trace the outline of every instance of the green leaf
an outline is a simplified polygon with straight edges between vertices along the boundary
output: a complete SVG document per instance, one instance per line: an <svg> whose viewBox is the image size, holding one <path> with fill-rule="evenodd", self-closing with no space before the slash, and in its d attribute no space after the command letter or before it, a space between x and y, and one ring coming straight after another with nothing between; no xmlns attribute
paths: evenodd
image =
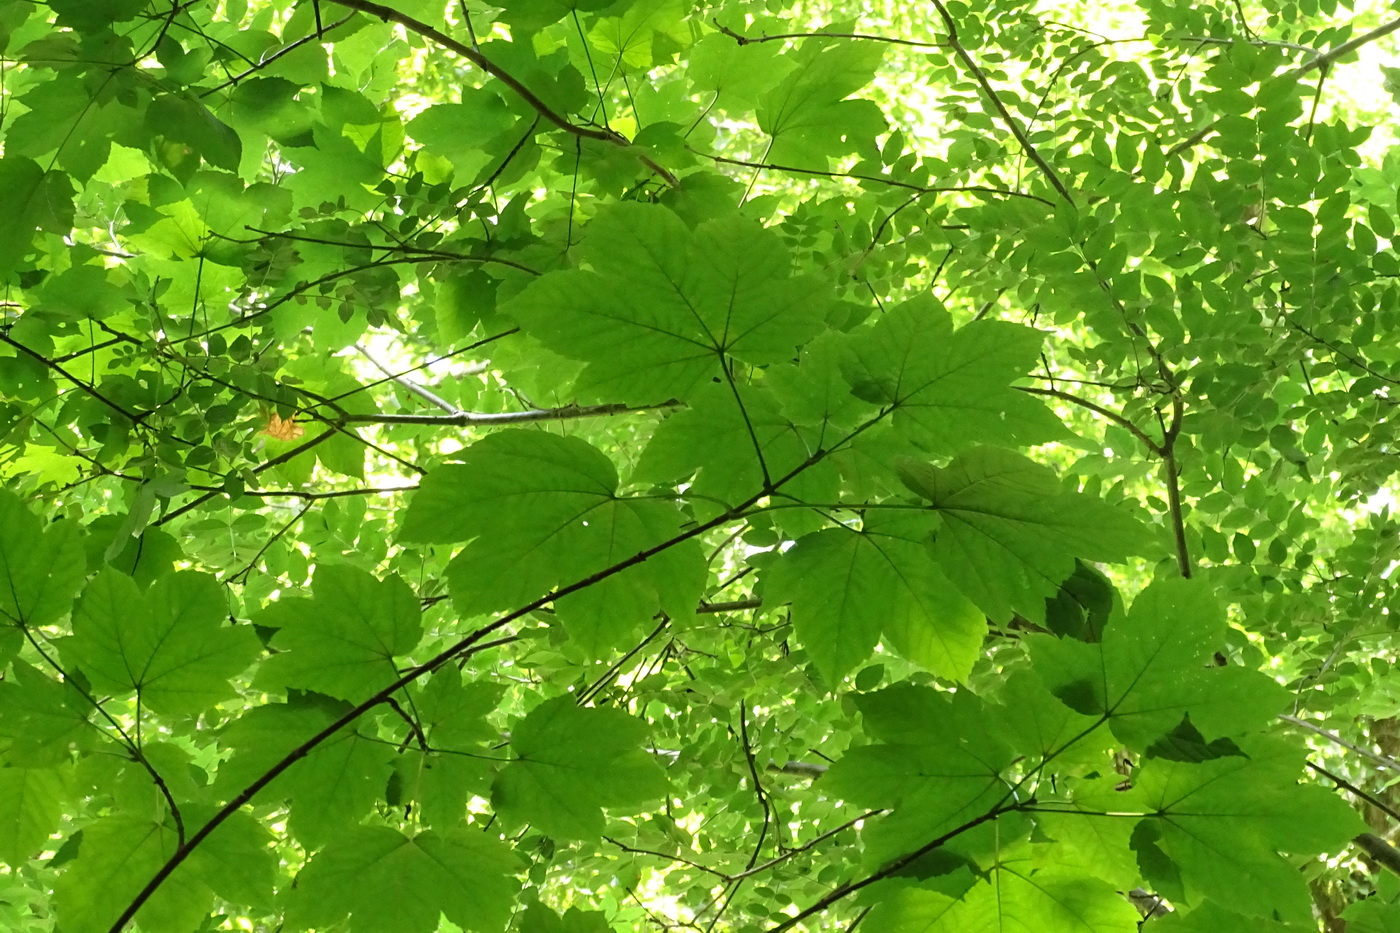
<svg viewBox="0 0 1400 933"><path fill-rule="evenodd" d="M440 913L465 930L489 933L507 927L518 882L511 876L520 868L503 843L473 828L448 833L424 832L411 837L385 826L362 826L316 854L298 876L288 909L288 922L292 929L324 928L349 916L351 933L429 933L438 929Z"/></svg>
<svg viewBox="0 0 1400 933"><path fill-rule="evenodd" d="M1162 933L1215 933L1222 930L1238 931L1238 933L1311 933L1312 924L1287 924L1268 919L1246 917L1208 902L1189 912L1179 907L1170 914L1154 918L1153 922ZM1393 927L1381 926L1368 927L1360 916L1353 919L1352 912L1355 908L1369 905L1369 900L1356 905L1347 911L1348 931L1354 930L1358 933L1389 933Z"/></svg>
<svg viewBox="0 0 1400 933"><path fill-rule="evenodd" d="M130 578L110 568L102 570L87 587L74 613L73 636L62 648L100 691L122 695L135 690L144 706L158 713L189 714L199 713L234 694L228 680L246 669L262 649L250 625L225 626L229 609L226 595L213 576L187 570L159 579L144 595Z"/></svg>
<svg viewBox="0 0 1400 933"><path fill-rule="evenodd" d="M92 703L71 683L57 681L17 658L12 662L9 674L0 685L0 756L12 764L23 767L43 767L68 763L72 745L89 738L91 733L88 721L93 712Z"/></svg>
<svg viewBox="0 0 1400 933"><path fill-rule="evenodd" d="M522 914L518 933L608 933L612 930L604 913L593 911L584 911L577 908L570 908L562 917L541 904L535 903Z"/></svg>
<svg viewBox="0 0 1400 933"><path fill-rule="evenodd" d="M723 511L720 502L735 507L770 480L776 482L801 467L815 452L818 434L799 430L779 411L774 395L755 387L714 383L698 390L690 406L668 416L654 432L637 465L634 482L676 483L696 476L686 491L698 501L697 508L706 513ZM831 466L823 465L803 471L781 486L785 494L806 501L826 501L839 497L839 480ZM777 516L780 521L791 521L791 516Z"/></svg>
<svg viewBox="0 0 1400 933"><path fill-rule="evenodd" d="M427 476L408 509L401 533L402 540L439 542L472 539L450 564L448 574L456 604L464 613L481 613L521 606L563 583L569 583L625 561L678 535L681 518L673 505L659 500L618 496L618 477L612 464L599 450L579 439L517 429L491 435L462 453L462 463L442 467ZM701 556L692 544L657 557L612 578L629 591L636 607L623 629L630 630L640 616L649 619L660 605L660 592L674 592L679 583L695 594L684 612L692 613L703 576ZM667 601L670 612L680 610L678 602Z"/></svg>
<svg viewBox="0 0 1400 933"><path fill-rule="evenodd" d="M1139 552L1149 537L1134 518L1098 499L1066 490L1052 471L1010 451L982 447L969 450L941 469L913 461L900 464L902 476L911 489L930 501L942 524L935 533L934 552L948 577L994 620L1005 624L1016 613L1036 621L1045 618L1045 602L1075 570L1075 559L1119 561Z"/></svg>
<svg viewBox="0 0 1400 933"><path fill-rule="evenodd" d="M1338 797L1318 786L1299 786L1296 781L1304 757L1286 742L1271 738L1257 738L1240 742L1245 754L1196 763L1148 760L1135 776L1132 791L1119 795L1120 805L1146 811L1160 833L1157 845L1175 863L1187 888L1248 916L1310 922L1313 906L1305 878L1279 852L1302 856L1337 850L1366 828L1358 815Z"/></svg>
<svg viewBox="0 0 1400 933"><path fill-rule="evenodd" d="M578 260L591 268L550 273L534 282L502 309L551 350L588 363L576 387L581 394L596 399L643 404L691 398L702 384L720 375L729 359L757 366L793 358L796 348L817 334L825 304L814 280L790 276L791 259L778 236L737 215L712 219L691 230L670 210L657 206L619 204L589 223Z"/></svg>
<svg viewBox="0 0 1400 933"><path fill-rule="evenodd" d="M54 901L59 925L70 933L106 933L120 913L173 854L178 844L177 832L170 826L134 814L111 815L84 827L78 857L66 865L54 886ZM184 867L166 881L134 917L141 929L156 933L184 933L197 928L212 906L213 893Z"/></svg>
<svg viewBox="0 0 1400 933"><path fill-rule="evenodd" d="M904 303L883 314L873 326L852 339L844 372L858 398L892 409L894 428L918 444L938 453L952 453L976 444L1034 444L1069 437L1064 425L1037 399L1010 386L1034 366L1042 345L1042 333L1007 322L979 321L954 330L951 317L933 298L919 298Z"/></svg>
<svg viewBox="0 0 1400 933"><path fill-rule="evenodd" d="M1223 609L1209 587L1200 581L1169 579L1156 582L1137 597L1128 613L1115 615L1105 628L1101 642L1094 644L1033 634L1025 638L1040 677L1061 700L1080 713L1106 718L1115 736L1132 748L1144 749L1187 717L1208 738L1254 731L1270 721L1288 701L1288 693L1266 674L1237 667L1217 668L1207 662L1225 641L1226 627Z"/></svg>
<svg viewBox="0 0 1400 933"><path fill-rule="evenodd" d="M238 905L267 909L275 903L274 891L279 873L278 857L274 847L277 838L255 817L246 811L239 811L228 818L192 853L188 863L190 874L211 889L218 897ZM213 816L213 811L207 808L187 807L185 817L189 825L200 826Z"/></svg>
<svg viewBox="0 0 1400 933"><path fill-rule="evenodd" d="M151 102L146 115L146 128L151 134L188 147L210 165L237 173L242 154L242 140L235 130L217 118L198 100L173 94L161 94Z"/></svg>
<svg viewBox="0 0 1400 933"><path fill-rule="evenodd" d="M65 615L81 584L85 568L85 559L75 525L65 522L45 528L17 497L5 490L0 490L0 663L7 661L21 644L24 629L46 625Z"/></svg>
<svg viewBox="0 0 1400 933"><path fill-rule="evenodd" d="M0 768L0 858L14 869L18 869L39 851L59 827L67 797L61 772L51 768L9 768Z"/></svg>
<svg viewBox="0 0 1400 933"><path fill-rule="evenodd" d="M873 150L873 140L885 130L885 120L880 108L871 101L845 99L871 81L884 53L878 43L809 40L799 45L791 55L798 67L775 87L760 98L756 116L761 130L773 137L768 157L773 163L825 169L830 157Z"/></svg>
<svg viewBox="0 0 1400 933"><path fill-rule="evenodd" d="M395 659L411 653L422 637L419 603L411 589L397 576L380 581L368 573L348 565L327 565L317 568L312 585L313 599L289 599L286 606L276 602L258 618L258 625L279 628L270 645L277 652L260 667L257 684L269 689L293 688L320 692L340 699L358 701L398 675Z"/></svg>
<svg viewBox="0 0 1400 933"><path fill-rule="evenodd" d="M1077 933L1137 933L1141 917L1129 902L1109 884L1054 867L1039 868L1029 852L1000 859L987 879L978 883L932 928L951 931L1033 929L1073 931Z"/></svg>
<svg viewBox="0 0 1400 933"><path fill-rule="evenodd" d="M793 602L792 619L797 636L828 685L838 686L845 674L868 657L883 633L901 654L949 680L966 681L987 630L986 619L943 575L927 547L932 518L921 516L882 521L867 520L864 530L833 529L806 536L774 563L765 580L768 599L775 603Z"/></svg>
<svg viewBox="0 0 1400 933"><path fill-rule="evenodd" d="M652 755L641 747L647 737L644 724L618 710L581 708L568 696L546 701L515 725L511 735L511 748L517 757L500 772L493 787L492 802L499 812L518 822L528 822L550 836L566 839L598 839L605 827L603 808L636 808L665 794L666 776Z"/></svg>
<svg viewBox="0 0 1400 933"><path fill-rule="evenodd" d="M911 852L968 820L980 817L1005 799L1006 786L1001 774L1015 758L1015 753L1005 744L992 714L972 694L941 694L929 688L901 685L856 698L869 734L880 743L853 748L835 762L817 786L827 793L867 808L892 808L894 812L866 830L867 860L876 864Z"/></svg>
<svg viewBox="0 0 1400 933"><path fill-rule="evenodd" d="M391 771L395 748L372 736L364 736L347 728L307 753L261 793L257 800L291 801L289 829L302 843L314 847L350 829L382 799ZM221 735L224 746L234 751L230 759L219 766L214 791L225 800L239 792L321 730L345 709L341 703L319 703L313 698L297 705L271 704L249 710L225 727Z"/></svg>

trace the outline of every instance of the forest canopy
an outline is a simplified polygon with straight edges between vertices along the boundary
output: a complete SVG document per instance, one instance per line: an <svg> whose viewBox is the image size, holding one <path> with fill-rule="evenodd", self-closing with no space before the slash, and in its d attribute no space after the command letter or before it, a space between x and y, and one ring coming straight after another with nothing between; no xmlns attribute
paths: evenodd
<svg viewBox="0 0 1400 933"><path fill-rule="evenodd" d="M50 0L0 4L0 765L0 928L16 933L797 931L1127 933L1382 931L1400 928L1400 695L1391 575L1400 557L1394 490L1400 431L1399 151L1385 111L1355 92L1400 87L1393 12L1323 0L1082 3L601 0Z"/></svg>

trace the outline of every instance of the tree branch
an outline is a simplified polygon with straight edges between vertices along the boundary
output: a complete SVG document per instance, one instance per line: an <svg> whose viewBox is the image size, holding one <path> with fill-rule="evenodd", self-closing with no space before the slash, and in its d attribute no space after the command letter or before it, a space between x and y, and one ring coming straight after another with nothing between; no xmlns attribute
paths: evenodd
<svg viewBox="0 0 1400 933"><path fill-rule="evenodd" d="M1333 743L1365 758L1379 766L1393 771L1400 772L1400 762L1352 743L1335 733L1300 718L1286 714L1280 714L1278 718L1312 732L1327 739Z"/></svg>
<svg viewBox="0 0 1400 933"><path fill-rule="evenodd" d="M1026 154L1036 165L1049 182L1065 201L1072 204L1074 199L1055 171L1039 153L1026 135L1024 130L1003 104L983 72L959 41L955 23L941 0L933 0L933 4L943 20L949 36L949 42L955 54L974 77L994 108Z"/></svg>
<svg viewBox="0 0 1400 933"><path fill-rule="evenodd" d="M1163 453L1161 446L1126 417L1089 400L1060 390L1031 387L1017 386L1019 390L1031 394L1056 398L1077 405L1102 416L1128 431L1141 442L1152 453L1159 456Z"/></svg>
<svg viewBox="0 0 1400 933"><path fill-rule="evenodd" d="M424 22L390 7L368 0L329 0L339 5L362 12L388 22L395 22L409 30L431 40L443 48L448 49L499 80L545 119L577 137L596 140L624 147L630 145L628 140L610 129L596 128L576 124L557 112L521 82L478 50L457 40Z"/></svg>
<svg viewBox="0 0 1400 933"><path fill-rule="evenodd" d="M553 409L531 409L517 412L479 413L456 410L449 414L363 414L343 413L330 420L343 424L365 423L370 424L397 424L464 427L479 426L495 426L578 419L627 413L674 409L684 404L674 399L654 405L632 406L619 403L610 403L590 406L568 405Z"/></svg>
<svg viewBox="0 0 1400 933"><path fill-rule="evenodd" d="M404 375L395 373L383 363L369 350L360 343L355 343L354 348L361 354L377 369L393 382L401 386L408 391L449 413L459 413L458 408L420 384L409 379Z"/></svg>
<svg viewBox="0 0 1400 933"><path fill-rule="evenodd" d="M946 48L949 44L940 42L927 42L861 33L816 31L799 33L765 34L759 37L750 37L739 33L723 25L716 20L711 20L719 32L735 40L738 45L742 46L767 42L795 39L828 38L880 42L925 49Z"/></svg>
<svg viewBox="0 0 1400 933"><path fill-rule="evenodd" d="M1318 54L1293 70L1279 76L1279 80L1298 80L1311 71L1328 68L1342 57L1377 39L1381 38L1400 29L1400 18L1397 18L1324 52ZM1168 157L1176 155L1200 143L1213 134L1221 121L1217 117L1188 137L1176 144L1165 153Z"/></svg>
<svg viewBox="0 0 1400 933"><path fill-rule="evenodd" d="M718 164L803 175L877 183L922 194L937 193L970 193L1029 199L1053 207L1055 202L1040 196L1008 189L974 185L956 186L925 186L883 176L805 168L761 161L754 161L723 156L688 147L688 151Z"/></svg>

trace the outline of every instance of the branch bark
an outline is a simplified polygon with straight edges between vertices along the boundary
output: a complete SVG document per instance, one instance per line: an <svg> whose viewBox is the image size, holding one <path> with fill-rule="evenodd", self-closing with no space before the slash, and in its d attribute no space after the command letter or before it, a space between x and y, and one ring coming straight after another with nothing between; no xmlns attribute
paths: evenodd
<svg viewBox="0 0 1400 933"><path fill-rule="evenodd" d="M1396 18L1329 50L1316 55L1292 71L1280 76L1281 80L1299 80L1311 71L1328 68L1342 57L1377 39L1381 38L1400 29L1400 18ZM1221 119L1217 118L1212 120L1200 129L1168 150L1166 156L1173 156L1193 147L1203 141L1215 131Z"/></svg>
<svg viewBox="0 0 1400 933"><path fill-rule="evenodd" d="M451 37L427 23L385 5L367 0L330 0L338 5L365 13L387 22L394 22L453 52L502 82L528 105L548 121L577 137L596 140L620 146L631 145L626 138L609 129L590 127L574 123L551 107L520 81L478 50Z"/></svg>

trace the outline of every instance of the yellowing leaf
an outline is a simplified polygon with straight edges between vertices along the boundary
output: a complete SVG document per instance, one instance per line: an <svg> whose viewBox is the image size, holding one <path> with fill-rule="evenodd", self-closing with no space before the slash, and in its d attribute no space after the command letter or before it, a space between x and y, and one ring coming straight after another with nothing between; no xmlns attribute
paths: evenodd
<svg viewBox="0 0 1400 933"><path fill-rule="evenodd" d="M295 423L292 418L283 418L274 411L268 414L268 421L260 433L281 441L291 441L301 438L305 432L304 428L300 425Z"/></svg>

